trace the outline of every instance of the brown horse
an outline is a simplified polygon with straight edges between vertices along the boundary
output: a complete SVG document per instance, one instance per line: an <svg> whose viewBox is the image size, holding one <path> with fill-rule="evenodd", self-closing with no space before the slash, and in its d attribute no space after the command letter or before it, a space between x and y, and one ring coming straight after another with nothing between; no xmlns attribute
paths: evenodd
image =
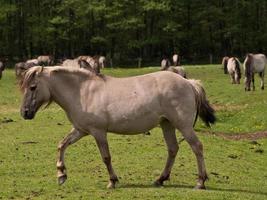
<svg viewBox="0 0 267 200"><path fill-rule="evenodd" d="M0 80L2 78L2 74L5 69L5 65L1 60L0 63Z"/></svg>
<svg viewBox="0 0 267 200"><path fill-rule="evenodd" d="M36 113L41 106L52 101L56 102L66 113L73 127L69 135L64 138L60 143L58 147L58 157L57 164L59 184L63 184L67 179L67 175L64 160L64 153L67 147L87 135L92 135L95 139L103 160L107 168L110 177L109 180L108 188L114 188L118 179L112 165L107 138L107 132L125 135L141 134L160 124L168 150L168 157L164 170L154 184L162 186L164 181L169 179L171 171L178 149L178 143L176 138L175 129L178 129L191 147L197 159L198 173L197 189L204 189L207 176L204 160L202 144L197 137L193 128L198 114L201 118L208 126L215 121L214 111L208 102L203 88L198 81L185 79L170 72L162 71L134 77L124 78L118 78L102 75L101 76L84 69L78 69L56 66L52 68L36 66L27 71L21 86L24 96L21 107L21 114L24 119L33 119Z"/></svg>

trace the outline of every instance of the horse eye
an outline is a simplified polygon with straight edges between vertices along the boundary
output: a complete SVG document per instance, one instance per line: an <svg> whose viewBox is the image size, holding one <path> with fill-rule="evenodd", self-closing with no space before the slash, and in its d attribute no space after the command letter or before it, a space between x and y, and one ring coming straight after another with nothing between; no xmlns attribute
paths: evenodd
<svg viewBox="0 0 267 200"><path fill-rule="evenodd" d="M36 89L37 86L36 85L32 85L31 87L30 85L30 90L32 91Z"/></svg>

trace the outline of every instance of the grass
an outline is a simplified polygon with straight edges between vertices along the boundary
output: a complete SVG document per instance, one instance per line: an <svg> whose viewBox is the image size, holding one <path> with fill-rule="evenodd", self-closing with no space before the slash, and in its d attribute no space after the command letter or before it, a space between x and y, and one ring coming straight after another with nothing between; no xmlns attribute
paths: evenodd
<svg viewBox="0 0 267 200"><path fill-rule="evenodd" d="M0 132L1 136L0 145L0 199L180 199L267 199L266 165L267 139L261 139L254 143L246 140L240 141L225 140L212 134L200 134L204 132L209 132L231 134L245 134L250 132L267 130L266 109L267 95L266 91L259 91L259 79L256 78L256 92L244 92L244 85L231 85L228 76L224 75L218 64L209 66L186 66L189 78L201 79L204 85L210 101L216 109L218 121L211 129L206 128L200 120L197 124L196 129L199 133L200 138L204 145L206 164L210 179L206 184L208 191L198 191L192 190L195 184L197 170L195 157L186 142L182 143L173 169L170 181L166 182L165 187L157 188L152 186L153 181L158 177L164 166L167 152L161 131L158 127L151 131L151 135L124 136L109 134L109 141L111 150L113 165L120 179L117 189L113 190L106 190L108 175L93 138L89 136L68 148L65 158L68 174L68 181L62 186L57 185L55 162L58 142L67 134L71 127L64 113L57 105L53 105L46 110L39 111L34 121L26 121L21 118L19 112L19 106L21 99L21 95L17 87L13 71L9 70L5 71L4 77L0 82ZM157 71L157 67L136 69L105 69L104 73L118 77L134 75ZM181 137L178 132L176 137Z"/></svg>

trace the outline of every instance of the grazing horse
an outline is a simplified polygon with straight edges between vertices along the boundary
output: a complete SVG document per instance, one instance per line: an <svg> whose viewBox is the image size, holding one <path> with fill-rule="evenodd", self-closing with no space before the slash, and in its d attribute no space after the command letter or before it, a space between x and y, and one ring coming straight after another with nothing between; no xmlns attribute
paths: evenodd
<svg viewBox="0 0 267 200"><path fill-rule="evenodd" d="M178 151L178 145L174 129L178 129L191 147L197 159L198 173L197 189L205 189L204 183L207 178L202 145L195 133L193 128L198 115L208 126L216 120L213 109L210 105L206 97L205 92L199 81L193 80L188 80L169 72L162 71L133 77L123 78L118 78L102 75L101 76L84 69L78 69L56 66L52 68L37 66L28 70L21 85L21 89L24 95L21 107L21 114L24 119L33 119L36 113L41 106L47 103L56 102L66 113L73 127L70 133L59 143L58 150L57 168L58 172L58 183L62 184L66 181L67 177L66 169L64 161L64 153L67 147L87 135L92 135L95 139L101 155L110 176L109 180L108 188L114 188L118 178L112 166L107 137L108 132L126 135L141 134L160 124L168 150L168 158L164 169L162 173L155 183L157 185L163 185L164 180L168 180Z"/></svg>
<svg viewBox="0 0 267 200"><path fill-rule="evenodd" d="M241 65L239 60L235 57L232 57L228 59L227 68L227 70L231 78L231 83L234 84L240 84L241 74L241 67L240 67Z"/></svg>
<svg viewBox="0 0 267 200"><path fill-rule="evenodd" d="M40 64L39 63L38 59L29 59L31 60L27 60L26 63L32 63L36 66Z"/></svg>
<svg viewBox="0 0 267 200"><path fill-rule="evenodd" d="M82 60L87 62L96 73L100 73L99 57L99 56L92 57L90 56L79 56L78 59L80 61Z"/></svg>
<svg viewBox="0 0 267 200"><path fill-rule="evenodd" d="M45 66L49 66L53 65L53 60L54 60L52 56L48 55L42 55L37 57L38 63L40 65Z"/></svg>
<svg viewBox="0 0 267 200"><path fill-rule="evenodd" d="M67 67L80 68L80 66L77 58L75 59L67 59L62 62L61 66Z"/></svg>
<svg viewBox="0 0 267 200"><path fill-rule="evenodd" d="M0 63L0 80L2 77L2 73L5 69L5 65L1 60Z"/></svg>
<svg viewBox="0 0 267 200"><path fill-rule="evenodd" d="M106 62L107 64L106 59L104 56L100 56L98 60L99 64L100 69L101 68L105 68L106 66Z"/></svg>
<svg viewBox="0 0 267 200"><path fill-rule="evenodd" d="M24 75L24 74L26 71L27 70L32 67L37 66L37 65L32 62L27 63L23 62L18 62L20 63L16 63L15 66L15 71L16 77L17 79L21 79Z"/></svg>
<svg viewBox="0 0 267 200"><path fill-rule="evenodd" d="M170 61L167 59L163 59L161 62L161 70L164 71L170 71L180 75L185 78L186 78L186 73L184 68L180 66L170 66Z"/></svg>
<svg viewBox="0 0 267 200"><path fill-rule="evenodd" d="M230 57L225 56L224 58L223 56L222 62L224 73L225 74L229 73L228 72L227 70L227 66L229 58Z"/></svg>
<svg viewBox="0 0 267 200"><path fill-rule="evenodd" d="M173 63L175 67L180 65L180 56L178 54L174 54L172 58L173 62Z"/></svg>
<svg viewBox="0 0 267 200"><path fill-rule="evenodd" d="M254 78L254 74L258 72L261 79L261 89L264 90L264 77L265 69L267 62L266 56L263 54L247 54L246 58L243 65L245 73L245 91L250 91L251 89L251 80L253 85L253 90L255 90Z"/></svg>

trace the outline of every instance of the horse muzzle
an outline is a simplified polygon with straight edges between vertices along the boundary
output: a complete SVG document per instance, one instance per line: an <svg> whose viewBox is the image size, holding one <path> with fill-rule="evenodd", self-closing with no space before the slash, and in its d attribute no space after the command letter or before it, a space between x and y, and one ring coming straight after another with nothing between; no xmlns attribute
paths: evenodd
<svg viewBox="0 0 267 200"><path fill-rule="evenodd" d="M26 120L30 120L34 118L35 114L35 112L27 108L25 108L21 110L21 116Z"/></svg>

